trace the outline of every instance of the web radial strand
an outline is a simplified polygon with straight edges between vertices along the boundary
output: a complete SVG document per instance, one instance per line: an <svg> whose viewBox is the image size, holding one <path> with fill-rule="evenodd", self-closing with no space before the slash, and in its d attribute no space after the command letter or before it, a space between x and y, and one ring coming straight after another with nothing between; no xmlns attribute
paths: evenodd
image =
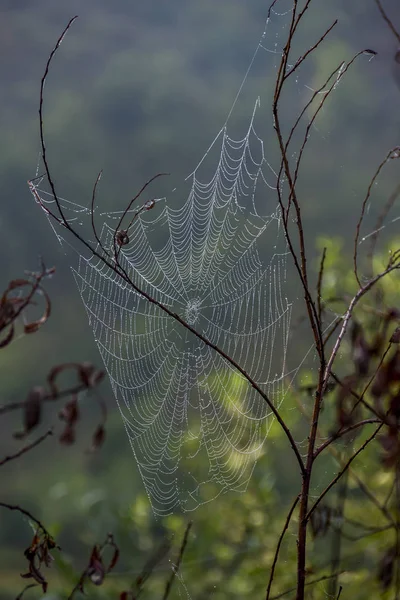
<svg viewBox="0 0 400 600"><path fill-rule="evenodd" d="M262 388L277 407L285 396L286 360L292 307L286 295L286 268L288 253L276 197L276 176L266 160L263 140L254 126L258 100L244 136L231 136L227 121L186 183L188 192L177 200L175 192L135 219L129 231L129 244L120 247L119 262L135 285L172 311L237 362ZM269 407L232 365L161 309L149 302L95 256L84 255L67 233L49 217L53 230L71 258L71 267L118 404L134 455L154 512L161 516L176 511L190 511L228 491L244 492L258 459L265 448L264 442L270 428ZM100 255L106 250L113 252L116 225L120 213L101 213L104 221L97 250ZM61 204L66 219L76 228L91 227L90 209L62 199ZM278 62L280 53L273 31L269 37L264 32L257 52ZM55 210L54 199L38 185L33 192L41 197L41 208ZM286 25L291 13L272 16Z"/></svg>
<svg viewBox="0 0 400 600"><path fill-rule="evenodd" d="M114 391L144 484L156 514L164 515L176 510L188 511L228 490L244 491L268 432L269 411L266 404L240 374L224 359L176 321L135 291L94 256L87 258L81 255L72 270ZM277 405L284 397L285 362L292 306L284 295L287 251L276 206L268 217L257 214L256 195L272 196L261 173L266 165L262 141L255 134L252 121L245 138L237 140L230 138L225 127L217 137L207 158L218 157L216 171L205 179L201 174L210 172L205 160L193 174L187 199L179 208L173 208L168 200L136 219L129 233L130 243L120 249L121 266L136 285L178 315L242 366L263 388ZM101 233L102 246L113 247L115 231L107 218ZM267 252L264 238L272 242Z"/></svg>

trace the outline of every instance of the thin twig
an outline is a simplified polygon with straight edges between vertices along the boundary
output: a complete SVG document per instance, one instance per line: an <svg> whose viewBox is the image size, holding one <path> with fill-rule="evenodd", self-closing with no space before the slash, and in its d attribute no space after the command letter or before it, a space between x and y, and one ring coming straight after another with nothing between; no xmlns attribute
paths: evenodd
<svg viewBox="0 0 400 600"><path fill-rule="evenodd" d="M392 271L399 269L399 264L395 263L388 267L383 271L367 282L367 284L360 288L351 301L347 310L343 317L342 326L327 364L325 370L323 386L321 392L323 395L331 375L332 366L338 352L347 329L355 307L361 299L369 290L373 288L375 284Z"/></svg>
<svg viewBox="0 0 400 600"><path fill-rule="evenodd" d="M40 90L39 111L39 121L40 135L42 158L45 168L47 176L49 172L44 134L43 112L44 90L46 80L52 60L63 40L66 34L74 22L79 17L75 16L70 19L67 25L58 39L55 46L51 52L47 61L44 73L41 80ZM67 226L67 220L65 219L63 211L56 192L53 180L50 177L49 184L63 223Z"/></svg>
<svg viewBox="0 0 400 600"><path fill-rule="evenodd" d="M60 391L55 395L50 392L44 394L41 398L41 402L53 402L69 396L72 396L88 390L88 386L85 384L80 384L70 388ZM2 405L0 405L0 415L24 408L28 401L24 400L24 401L15 402Z"/></svg>
<svg viewBox="0 0 400 600"><path fill-rule="evenodd" d="M311 53L315 51L318 47L337 24L338 20L336 19L328 29L324 33L314 45L306 51L289 71L284 75L284 79L286 79L292 75L297 69L306 59Z"/></svg>
<svg viewBox="0 0 400 600"><path fill-rule="evenodd" d="M325 442L315 450L314 455L314 459L326 448L332 443L336 441L348 433L354 430L364 426L368 424L375 424L382 423L382 420L377 418L371 418L369 419L365 419L348 427L342 429L337 432L333 435Z"/></svg>
<svg viewBox="0 0 400 600"><path fill-rule="evenodd" d="M38 584L28 584L28 585L24 587L24 588L18 595L15 599L16 600L21 600L26 591L34 587L37 587Z"/></svg>
<svg viewBox="0 0 400 600"><path fill-rule="evenodd" d="M50 538L52 537L44 526L39 519L33 516L30 512L23 508L18 505L13 505L0 501L0 506L7 509L11 511L15 511L19 512L27 517L38 526L46 536Z"/></svg>
<svg viewBox="0 0 400 600"><path fill-rule="evenodd" d="M329 491L339 480L347 470L350 465L355 459L367 446L376 436L384 425L382 422L375 430L373 433L362 445L349 459L341 470L320 495L309 510L306 516L307 523L311 515L322 500Z"/></svg>
<svg viewBox="0 0 400 600"><path fill-rule="evenodd" d="M194 522L190 521L187 526L183 537L179 552L177 559L176 564L173 565L171 575L166 584L165 591L164 590L163 600L167 600L168 597L172 588L173 583L176 577L180 567L187 544L188 540L189 533L193 523Z"/></svg>
<svg viewBox="0 0 400 600"><path fill-rule="evenodd" d="M399 148L396 146L389 151L376 170L371 180L367 189L367 192L362 204L360 215L356 228L356 232L354 240L354 253L353 257L354 273L359 286L362 287L361 281L358 272L358 249L360 234L361 227L365 214L368 201L371 195L372 189L383 168L391 157L397 157L397 153L399 152Z"/></svg>
<svg viewBox="0 0 400 600"><path fill-rule="evenodd" d="M328 580L333 577L335 577L344 573L348 572L347 570L343 570L336 573L329 575L325 575L311 581L309 581L305 583L305 587L313 585ZM278 600L288 594L294 591L296 591L297 587L293 587L291 588L286 590L275 596L271 597L271 599L269 600Z"/></svg>
<svg viewBox="0 0 400 600"><path fill-rule="evenodd" d="M4 458L0 461L0 467L13 460L18 458L24 454L28 452L40 444L46 439L53 434L53 430L51 429L33 442L25 446L13 455L9 455Z"/></svg>
<svg viewBox="0 0 400 600"><path fill-rule="evenodd" d="M279 555L281 545L283 541L284 536L288 528L292 515L299 500L300 496L298 495L295 499L287 515L284 526L279 538L276 548L270 574L267 590L266 596L266 600L270 600L270 596L275 570Z"/></svg>
<svg viewBox="0 0 400 600"><path fill-rule="evenodd" d="M321 322L322 316L322 300L321 296L322 290L322 286L324 270L324 266L326 257L327 248L324 246L320 262L320 266L319 270L317 286L317 299L318 317ZM324 344L326 340L325 337Z"/></svg>
<svg viewBox="0 0 400 600"><path fill-rule="evenodd" d="M95 209L95 204L97 188L102 175L102 169L98 174L95 182L93 186L92 194L91 207L91 223L93 232L96 240L99 246L106 256L111 260L111 256L105 248L101 241L99 236L97 230L94 217Z"/></svg>
<svg viewBox="0 0 400 600"><path fill-rule="evenodd" d="M375 0L377 6L379 11L380 11L381 15L395 36L398 42L399 44L400 42L400 34L394 26L394 25L391 20L388 16L384 9L380 0Z"/></svg>

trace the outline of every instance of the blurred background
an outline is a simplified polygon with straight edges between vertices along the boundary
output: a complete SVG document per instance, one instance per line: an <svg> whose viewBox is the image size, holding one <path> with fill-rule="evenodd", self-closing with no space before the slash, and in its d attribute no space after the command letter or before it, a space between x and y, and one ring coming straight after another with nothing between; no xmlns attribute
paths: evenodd
<svg viewBox="0 0 400 600"><path fill-rule="evenodd" d="M80 204L88 204L98 170L103 169L100 198L109 211L123 207L149 177L160 171L171 173L168 181L155 189L166 195L192 172L223 125L265 27L268 5L264 0L169 0L70 1L66 3L50 1L3 0L0 5L0 122L1 240L0 277L2 288L26 270L36 270L41 256L48 267L56 266L56 275L45 284L54 308L47 324L36 335L19 339L0 354L1 403L22 399L31 385L42 384L50 367L61 362L87 360L102 366L67 260L44 216L32 200L26 181L36 174L39 152L38 106L40 81L50 50L71 16L79 15L55 59L45 90L45 129L49 156L60 195ZM317 238L342 239L341 251L350 264L355 223L371 176L389 149L400 142L400 64L395 61L397 41L382 19L373 0L336 1L312 4L298 36L298 50L309 48L336 18L339 23L300 73L292 98L285 98L282 120L289 123L311 90L319 87L338 64L363 49L373 49L377 56L361 56L338 87L313 128L300 185L311 266L316 264ZM123 549L119 580L133 578L166 531L181 532L187 518L176 514L163 522L154 520L108 383L101 389L109 408L106 443L98 455L84 453L98 418L98 406L88 401L77 445L65 449L51 439L24 459L5 466L0 473L1 499L26 506L45 521L65 551L56 584L65 589L84 565L91 546L112 530ZM269 445L255 470L248 493L237 496L229 494L195 512L194 540L181 581L176 584L175 597L261 598L271 554L270 543L279 532L277 510L287 510L298 478L296 465L277 429L272 430ZM30 543L30 526L16 514L0 514L0 599L14 597L22 586L18 575L25 568L22 550ZM262 100L257 119L272 123L269 98L274 76L258 64L249 74L242 95L252 101L260 93ZM371 224L397 179L394 166L374 193L368 217ZM9 434L21 420L16 415L0 421L0 449L3 455L16 447ZM230 118L231 128L239 130L251 115L245 101ZM400 14L396 0L386 0L385 7L400 28ZM160 576L168 574L168 564L159 567ZM388 236L396 234L395 223L387 228ZM267 38L263 43L271 48L275 42ZM288 406L286 417L295 419ZM51 423L56 411L47 413ZM293 283L293 302L298 293ZM328 469L320 475L329 479Z"/></svg>

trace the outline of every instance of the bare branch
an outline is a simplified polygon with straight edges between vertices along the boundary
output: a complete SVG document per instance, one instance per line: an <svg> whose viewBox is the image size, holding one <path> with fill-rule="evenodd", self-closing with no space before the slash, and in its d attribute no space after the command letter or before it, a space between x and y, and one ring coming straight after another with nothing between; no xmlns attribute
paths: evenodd
<svg viewBox="0 0 400 600"><path fill-rule="evenodd" d="M320 495L314 503L308 512L305 518L307 522L314 511L318 505L325 496L329 491L339 480L342 476L347 470L350 465L355 459L367 446L376 436L383 427L383 423L381 423L374 431L373 433L362 445L349 459L341 470Z"/></svg>
<svg viewBox="0 0 400 600"><path fill-rule="evenodd" d="M46 439L53 434L53 429L49 429L45 434L41 435L38 439L31 443L25 446L17 452L15 454L9 455L4 458L0 461L0 467L11 461L16 459L20 457L42 443Z"/></svg>
<svg viewBox="0 0 400 600"><path fill-rule="evenodd" d="M14 505L4 502L0 502L0 506L11 511L15 511L19 512L30 519L34 523L36 524L38 528L42 531L44 535L51 539L52 537L40 520L35 517L27 510L23 508L18 505Z"/></svg>
<svg viewBox="0 0 400 600"><path fill-rule="evenodd" d="M284 536L289 526L290 520L300 498L299 494L295 499L287 515L284 526L279 538L276 548L270 574L267 590L266 596L266 600L270 600L270 596L276 565L278 561L279 553L281 545L283 541Z"/></svg>
<svg viewBox="0 0 400 600"><path fill-rule="evenodd" d="M388 16L382 5L381 0L375 0L375 2L382 17L385 21L396 38L398 42L399 44L400 42L400 33L398 32L390 18Z"/></svg>

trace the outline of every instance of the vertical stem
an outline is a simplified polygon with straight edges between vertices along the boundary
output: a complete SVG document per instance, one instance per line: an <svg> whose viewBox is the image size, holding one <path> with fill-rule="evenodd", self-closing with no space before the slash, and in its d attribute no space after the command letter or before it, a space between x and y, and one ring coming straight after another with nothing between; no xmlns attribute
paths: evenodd
<svg viewBox="0 0 400 600"><path fill-rule="evenodd" d="M323 389L324 373L323 365L322 364L319 373L319 382L316 394L312 418L307 455L306 467L303 476L300 504L298 538L297 542L298 546L297 579L297 585L296 600L304 600L306 571L306 555L307 533L308 517L307 519L309 494L314 457L314 450L318 427L318 423L322 397L321 393Z"/></svg>

